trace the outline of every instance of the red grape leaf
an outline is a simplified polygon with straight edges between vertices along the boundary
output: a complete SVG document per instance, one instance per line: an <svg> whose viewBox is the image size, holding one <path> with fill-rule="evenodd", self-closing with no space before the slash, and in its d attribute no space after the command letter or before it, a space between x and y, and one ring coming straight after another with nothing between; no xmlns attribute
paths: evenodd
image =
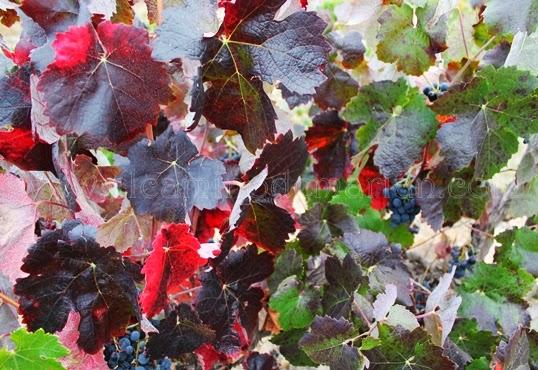
<svg viewBox="0 0 538 370"><path fill-rule="evenodd" d="M244 0L224 3L225 15L223 23L215 36L202 39L203 34L215 32L215 1L187 2L182 6L174 7L166 12L163 24L157 31L158 36L155 45L157 57L166 60L182 57L200 59L202 63L201 80L211 84L205 93L199 87L196 91L196 103L192 105L199 118L200 111L219 128L231 129L240 132L247 148L252 152L274 136L276 115L260 79L270 83L279 81L290 90L299 93L309 93L325 79L320 67L324 65L330 47L322 35L326 24L312 12L297 12L280 21L274 20L275 14L285 1L279 0L262 1L258 0ZM202 22L191 27L193 15L199 14ZM310 52L304 53L306 47Z"/></svg>
<svg viewBox="0 0 538 370"><path fill-rule="evenodd" d="M202 287L197 297L195 306L198 313L203 322L211 327L216 333L216 348L223 352L229 353L234 351L239 344L239 336L233 329L235 318L239 315L241 323L249 334L254 329L264 292L259 288L250 287L252 284L262 281L271 275L273 271L273 257L267 252L258 254L256 247L252 245L237 251L233 251L212 270L208 272L204 272L201 277Z"/></svg>
<svg viewBox="0 0 538 370"><path fill-rule="evenodd" d="M181 284L207 262L207 260L199 256L198 252L200 245L198 241L189 231L189 226L185 224L172 224L162 228L160 232L156 237L153 243L153 250L151 254L145 262L142 272L145 276L146 284L140 298L141 305L144 313L149 317L155 316L168 304L168 295L178 289Z"/></svg>
<svg viewBox="0 0 538 370"><path fill-rule="evenodd" d="M339 116L337 111L327 111L316 115L313 119L313 126L306 131L306 141L309 151L317 161L314 165L314 170L317 177L324 182L331 179L345 179L351 174L352 170L351 158L352 154L352 146L355 139L355 131L348 122L342 120Z"/></svg>
<svg viewBox="0 0 538 370"><path fill-rule="evenodd" d="M44 235L30 248L21 268L28 276L17 280L14 291L19 297L19 311L29 329L34 331L41 327L47 332L55 332L60 330L66 325L69 313L76 310L81 316L78 328L80 335L77 342L80 348L91 354L98 352L114 336L123 334L126 326L133 317L140 318L135 281L141 280L142 276L137 265L124 258L111 247L103 248L90 238L84 237L77 237L75 228L83 226L76 222L68 222L62 228Z"/></svg>
<svg viewBox="0 0 538 370"><path fill-rule="evenodd" d="M34 243L35 239L34 230L37 217L37 212L36 205L28 195L26 191L25 183L14 175L8 173L0 174L0 188L3 190L0 193L0 211L2 221L0 224L0 253L3 257L0 261L0 271L13 280L24 275L19 269L22 264L22 260L26 253L27 248Z"/></svg>
<svg viewBox="0 0 538 370"><path fill-rule="evenodd" d="M176 358L182 354L194 351L204 343L211 342L215 339L215 335L214 331L202 323L197 314L190 305L184 303L179 305L166 316L159 324L159 333L154 333L150 334L147 344L147 348L149 355L155 358L161 358L165 356L172 358Z"/></svg>
<svg viewBox="0 0 538 370"><path fill-rule="evenodd" d="M200 211L200 215L198 219L195 236L201 243L205 243L212 239L215 233L215 229L220 230L225 226L228 220L231 211L217 209L205 210Z"/></svg>
<svg viewBox="0 0 538 370"><path fill-rule="evenodd" d="M0 127L8 125L17 126L27 126L30 122L30 112L32 105L30 94L30 71L28 67L19 68L14 72L0 78Z"/></svg>
<svg viewBox="0 0 538 370"><path fill-rule="evenodd" d="M0 154L8 161L14 164L23 170L32 171L54 171L54 167L52 159L52 149L51 145L39 141L35 137L30 129L20 128L16 128L9 130L0 130Z"/></svg>
<svg viewBox="0 0 538 370"><path fill-rule="evenodd" d="M319 107L323 110L326 110L330 108L338 110L345 106L357 93L359 88L358 82L353 79L349 74L334 64L330 63L325 68L324 73L327 77L327 80L325 81L315 89L316 93L314 96L314 100Z"/></svg>
<svg viewBox="0 0 538 370"><path fill-rule="evenodd" d="M59 338L63 345L67 347L70 352L68 356L62 360L63 365L71 370L93 370L102 368L103 369L108 367L101 352L92 355L85 352L78 347L76 343L80 336L78 329L80 322L80 315L76 312L70 312L66 325L58 335Z"/></svg>
<svg viewBox="0 0 538 370"><path fill-rule="evenodd" d="M385 209L388 203L388 199L384 195L382 191L390 186L389 180L384 177L375 166L370 166L366 165L361 171L358 178L362 191L366 194L370 196L372 200L371 207L374 209L380 210Z"/></svg>
<svg viewBox="0 0 538 370"><path fill-rule="evenodd" d="M67 32L58 34L53 44L56 54L55 60L42 75L38 84L38 89L44 92L47 105L46 111L60 134L74 133L87 136L86 140L95 147L100 146L120 148L144 131L147 124L156 124L159 112L159 103L164 103L169 99L168 78L164 64L151 60L151 50L148 44L148 36L146 31L140 28L105 21L100 23L95 30L92 25L70 28Z"/></svg>
<svg viewBox="0 0 538 370"><path fill-rule="evenodd" d="M234 130L240 133L246 146L251 152L255 152L256 148L262 147L266 140L273 137L276 132L275 121L277 115L269 98L263 89L263 83L259 80L246 78L240 74L230 76L223 74L221 78L212 80L211 87L204 94L205 103L203 107L203 115L218 127L224 129Z"/></svg>
<svg viewBox="0 0 538 370"><path fill-rule="evenodd" d="M50 0L46 1L38 0L24 0L21 5L20 9L35 21L39 26L45 30L49 36L57 32L63 32L70 26L76 24L79 20L79 16L83 20L89 20L90 15L85 5L81 6L79 1L75 0Z"/></svg>
<svg viewBox="0 0 538 370"><path fill-rule="evenodd" d="M245 180L251 180L267 167L267 175L261 187L254 192L258 195L268 195L273 197L279 194L287 194L295 183L303 171L308 157L307 149L304 138L300 138L294 139L291 130L284 135L279 135L276 139L274 143L270 143L264 146L263 150L252 166L246 173L244 177Z"/></svg>
<svg viewBox="0 0 538 370"><path fill-rule="evenodd" d="M222 162L199 156L196 148L191 142L185 133L181 131L176 133L170 127L159 136L156 141L150 143L146 138L130 148L128 156L131 162L122 172L121 181L127 190L129 199L137 214L150 214L160 220L174 222L184 221L186 213L194 206L200 209L210 209L215 208L222 197L223 188L222 175L226 174Z"/></svg>
<svg viewBox="0 0 538 370"><path fill-rule="evenodd" d="M275 253L283 248L290 233L295 231L294 220L286 210L275 205L273 200L269 197L254 197L250 202L246 202L241 207L241 212L236 233L260 247Z"/></svg>

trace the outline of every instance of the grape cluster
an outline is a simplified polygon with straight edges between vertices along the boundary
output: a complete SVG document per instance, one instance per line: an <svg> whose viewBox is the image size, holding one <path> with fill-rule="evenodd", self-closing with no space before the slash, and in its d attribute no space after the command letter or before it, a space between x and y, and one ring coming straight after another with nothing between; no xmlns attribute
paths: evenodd
<svg viewBox="0 0 538 370"><path fill-rule="evenodd" d="M423 89L423 93L427 96L430 102L437 100L439 96L443 95L447 90L448 92L449 85L445 82L442 83L438 85L434 83L433 87L428 86Z"/></svg>
<svg viewBox="0 0 538 370"><path fill-rule="evenodd" d="M112 342L105 344L104 357L109 369L153 370L172 370L172 361L167 357L154 361L147 353L145 349L145 333L138 330L128 329L126 334Z"/></svg>
<svg viewBox="0 0 538 370"><path fill-rule="evenodd" d="M451 260L449 266L449 271L451 271L454 265L456 268L454 277L459 279L465 275L466 270L470 270L474 266L476 262L476 258L472 250L468 250L467 254L467 258L463 260L460 257L461 252L459 247L453 247L451 250Z"/></svg>
<svg viewBox="0 0 538 370"><path fill-rule="evenodd" d="M411 186L407 188L400 184L396 184L389 188L385 188L383 192L384 196L389 199L389 207L392 212L390 220L393 227L395 227L401 224L410 224L414 219L416 215L420 212L420 208L416 201L415 187L411 185Z"/></svg>

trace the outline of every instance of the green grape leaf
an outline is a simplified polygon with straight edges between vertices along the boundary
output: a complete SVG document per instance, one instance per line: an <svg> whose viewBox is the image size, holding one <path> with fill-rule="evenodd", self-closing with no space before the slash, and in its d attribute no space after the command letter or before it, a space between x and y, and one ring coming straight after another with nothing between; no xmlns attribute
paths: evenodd
<svg viewBox="0 0 538 370"><path fill-rule="evenodd" d="M456 323L449 335L450 339L460 348L474 358L478 358L482 356L486 356L489 358L495 347L499 343L499 338L489 331L485 331L480 329L476 320L464 319L456 322Z"/></svg>
<svg viewBox="0 0 538 370"><path fill-rule="evenodd" d="M365 352L365 356L369 359L370 363L369 369L376 370L384 370L388 368L392 370L417 370L421 369L442 370L456 369L456 365L448 358L443 355L443 348L433 345L429 340L427 333L419 328L411 332L405 330L401 328L396 328L392 329L385 325L379 326L379 333L380 345L372 350Z"/></svg>
<svg viewBox="0 0 538 370"><path fill-rule="evenodd" d="M475 319L480 329L489 331L497 335L499 328L505 333L511 333L517 328L519 324L527 324L529 319L527 314L523 308L519 305L508 301L500 303L492 299L482 292L472 292L474 293L459 292L462 299L462 303L459 310L459 315L464 318Z"/></svg>
<svg viewBox="0 0 538 370"><path fill-rule="evenodd" d="M340 190L334 195L330 201L331 204L340 204L346 207L346 208L351 214L355 215L363 210L370 209L371 201L370 197L363 193L359 186L355 184L348 184L345 189Z"/></svg>
<svg viewBox="0 0 538 370"><path fill-rule="evenodd" d="M45 333L43 329L39 329L34 332L29 332L23 328L15 330L11 335L11 339L15 345L15 350L9 350L5 348L0 348L0 368L7 370L25 370L36 369L59 370L65 369L58 360L59 359L69 354L69 350L60 344L58 338L54 335Z"/></svg>
<svg viewBox="0 0 538 370"><path fill-rule="evenodd" d="M441 52L446 49L447 15L436 16L436 9L433 5L438 2L433 1L424 8L419 8L415 12L411 6L404 4L400 6L394 5L389 6L381 15L378 20L380 26L377 36L379 43L377 47L377 55L380 60L391 63L396 63L398 69L408 74L415 75L420 75L435 63L435 54ZM414 24L414 17L418 21Z"/></svg>
<svg viewBox="0 0 538 370"><path fill-rule="evenodd" d="M275 269L267 281L270 290L274 293L277 289L279 284L286 278L293 275L297 276L300 279L302 279L304 272L303 260L296 249L292 248L288 245L285 250L278 255L275 262Z"/></svg>
<svg viewBox="0 0 538 370"><path fill-rule="evenodd" d="M485 357L481 357L476 359L475 359L465 367L465 370L490 370L489 362Z"/></svg>
<svg viewBox="0 0 538 370"><path fill-rule="evenodd" d="M381 174L388 178L393 179L401 175L416 161L421 159L423 146L434 137L438 124L435 118L435 114L426 106L424 98L418 89L409 87L403 78L395 82L387 81L378 82L361 88L357 96L352 99L346 106L343 112L343 118L351 122L365 123L357 132L357 136L360 150L365 150L375 144L379 145L374 155L374 164L379 167Z"/></svg>
<svg viewBox="0 0 538 370"><path fill-rule="evenodd" d="M353 346L351 341L356 334L352 324L344 318L336 319L329 316L317 316L314 320L311 326L311 331L305 334L299 342L299 346L304 350L311 359L317 363L329 365L332 368L342 370L353 370L360 369L364 361L357 348Z"/></svg>
<svg viewBox="0 0 538 370"><path fill-rule="evenodd" d="M410 88L407 84L406 80L402 78L395 82L391 81L382 81L361 87L358 94L347 103L341 116L347 121L365 124L357 131L357 137L360 149L363 150L369 147L381 126L391 118L396 107L405 105L407 94Z"/></svg>
<svg viewBox="0 0 538 370"><path fill-rule="evenodd" d="M489 179L503 167L512 154L516 152L518 147L517 137L538 132L538 101L537 97L538 79L526 72L511 68L494 69L491 65L481 70L470 83L455 86L437 100L433 108L437 113L447 115L457 115L457 121L443 126L436 135L441 148L441 154L445 157L443 166L457 171L469 165L472 160L476 160L474 177L482 179Z"/></svg>
<svg viewBox="0 0 538 370"><path fill-rule="evenodd" d="M280 283L276 292L271 297L269 304L270 308L278 312L278 321L281 327L285 330L296 328L298 329L307 327L312 321L315 315L320 313L320 296L318 291L310 287L306 286L294 276L289 276Z"/></svg>
<svg viewBox="0 0 538 370"><path fill-rule="evenodd" d="M476 292L482 292L487 296L496 302L502 303L508 300L519 301L527 293L531 290L534 284L534 279L529 273L522 269L514 271L498 264L494 264L478 263L474 268L473 274L463 280L462 290L469 293Z"/></svg>

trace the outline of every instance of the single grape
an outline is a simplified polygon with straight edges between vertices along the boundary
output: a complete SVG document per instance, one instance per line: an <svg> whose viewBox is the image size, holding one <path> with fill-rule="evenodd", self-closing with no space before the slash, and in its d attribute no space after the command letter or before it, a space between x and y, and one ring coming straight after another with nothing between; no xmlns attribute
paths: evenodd
<svg viewBox="0 0 538 370"><path fill-rule="evenodd" d="M444 92L448 91L449 87L449 84L445 82L444 82L439 85L439 90L443 92Z"/></svg>
<svg viewBox="0 0 538 370"><path fill-rule="evenodd" d="M134 342L138 341L140 338L140 332L136 330L135 330L130 333L130 340Z"/></svg>
<svg viewBox="0 0 538 370"><path fill-rule="evenodd" d="M140 353L138 356L138 363L142 365L147 365L149 363L149 359L144 353Z"/></svg>

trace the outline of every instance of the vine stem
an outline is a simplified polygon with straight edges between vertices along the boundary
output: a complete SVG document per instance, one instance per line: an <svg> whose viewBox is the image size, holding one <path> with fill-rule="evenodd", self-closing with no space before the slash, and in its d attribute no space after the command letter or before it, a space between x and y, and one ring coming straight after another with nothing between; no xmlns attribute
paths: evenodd
<svg viewBox="0 0 538 370"><path fill-rule="evenodd" d="M459 6L458 5L457 11L458 9L458 14L460 29L465 50L466 54L466 57L469 58L469 52L465 35L463 22L463 18L461 10Z"/></svg>
<svg viewBox="0 0 538 370"><path fill-rule="evenodd" d="M18 309L19 308L19 304L14 300L5 294L1 292L0 293L0 300L1 300L5 303L9 304Z"/></svg>
<svg viewBox="0 0 538 370"><path fill-rule="evenodd" d="M492 36L480 49L473 57L473 58L468 59L466 63L464 65L458 72L454 78L451 84L455 84L459 82L462 77L464 73L474 60L476 60L483 51L495 40L496 36Z"/></svg>

